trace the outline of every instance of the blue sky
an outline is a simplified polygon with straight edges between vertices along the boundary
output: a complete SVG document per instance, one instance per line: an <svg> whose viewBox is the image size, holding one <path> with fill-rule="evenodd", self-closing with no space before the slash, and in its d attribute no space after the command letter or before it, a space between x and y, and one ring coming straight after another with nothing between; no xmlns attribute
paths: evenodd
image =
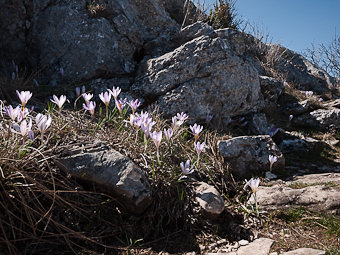
<svg viewBox="0 0 340 255"><path fill-rule="evenodd" d="M236 5L237 14L245 20L248 20L250 24L255 24L265 30L272 39L272 43L279 43L290 49L300 53L307 48L310 48L312 43L317 44L321 43L328 44L334 38L335 34L340 35L340 0L237 0ZM207 4L212 5L216 0L206 0Z"/></svg>

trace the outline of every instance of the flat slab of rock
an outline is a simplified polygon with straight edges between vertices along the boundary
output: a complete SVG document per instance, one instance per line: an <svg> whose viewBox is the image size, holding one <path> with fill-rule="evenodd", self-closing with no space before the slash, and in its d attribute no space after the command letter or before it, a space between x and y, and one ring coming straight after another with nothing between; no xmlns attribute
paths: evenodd
<svg viewBox="0 0 340 255"><path fill-rule="evenodd" d="M268 255L270 251L270 249L274 241L274 240L266 238L260 238L258 239L257 239L251 243L245 246L241 246L237 251L236 254L239 255L250 255L248 254L257 255Z"/></svg>
<svg viewBox="0 0 340 255"><path fill-rule="evenodd" d="M224 158L226 163L230 164L231 170L235 175L235 176L242 179L245 178L250 178L254 174L259 173L259 171L264 171L269 170L269 155L274 155L278 157L278 161L273 164L273 171L277 169L284 169L285 165L285 160L282 153L278 147L273 141L269 135L260 135L258 136L245 136L237 137L227 140L223 140L218 141L218 147L221 154Z"/></svg>
<svg viewBox="0 0 340 255"><path fill-rule="evenodd" d="M224 200L223 198L217 190L212 186L208 184L203 182L199 182L195 188L196 198L196 200L199 204L203 215L209 218L214 218L221 214L224 210Z"/></svg>
<svg viewBox="0 0 340 255"><path fill-rule="evenodd" d="M333 178L332 178L327 174L323 174L319 175L312 175L308 177L301 177L296 180L282 184L275 184L269 187L259 186L257 193L257 200L260 206L261 207L267 209L273 209L289 207L294 207L305 206L312 210L336 210L340 208L340 190L336 188L340 174L331 174ZM249 201L250 205L254 203L254 199L252 196ZM331 181L337 181L334 183Z"/></svg>
<svg viewBox="0 0 340 255"><path fill-rule="evenodd" d="M321 250L309 248L300 248L292 251L286 252L285 252L281 255L325 255L326 253L326 252Z"/></svg>
<svg viewBox="0 0 340 255"><path fill-rule="evenodd" d="M102 191L113 195L125 209L134 214L140 214L151 204L151 190L150 185L143 171L138 167L128 158L108 146L104 144L97 144L93 147L86 150L80 150L73 154L59 160L62 164L64 169L72 176L91 184L95 185L96 188Z"/></svg>

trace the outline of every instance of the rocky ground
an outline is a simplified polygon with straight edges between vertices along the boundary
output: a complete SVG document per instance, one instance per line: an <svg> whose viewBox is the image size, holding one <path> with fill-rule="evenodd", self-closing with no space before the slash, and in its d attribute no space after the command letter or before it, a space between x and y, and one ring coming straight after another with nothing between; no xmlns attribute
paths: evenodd
<svg viewBox="0 0 340 255"><path fill-rule="evenodd" d="M66 254L72 252L76 254L272 254L340 254L340 91L335 79L300 55L282 46L263 42L249 34L230 28L214 29L202 20L197 20L197 10L191 5L189 18L185 19L184 0L146 0L88 1L82 0L58 1L0 1L0 53L2 57L0 87L1 140L0 155L0 210L0 247L10 254ZM120 98L137 99L142 103L139 109L149 113L156 122L153 130L177 129L171 142L163 140L160 147L161 161L155 155L156 146L150 141L145 147L142 132L126 113L120 115L112 101L105 109L98 99L98 94L114 87L121 88ZM33 90L33 97L26 106L21 103L20 110L35 108L26 115L33 120L39 112L53 116L52 126L46 134L47 144L37 138L30 142L10 132L15 120L9 118L7 105L20 105L15 90ZM75 94L75 88L83 86L86 92L95 94L93 100L97 102L96 114L89 118L82 108L83 98ZM68 95L64 110L54 109L50 101L53 94ZM255 196L249 188L245 189L245 179L260 177L260 183ZM182 112L190 115L180 129L170 120ZM190 159L195 165L193 174L184 174L191 166L181 172L180 163ZM196 141L205 142L206 147L200 159L194 146ZM197 138L190 127L195 123L203 126L204 130ZM60 253L54 247L63 247Z"/></svg>

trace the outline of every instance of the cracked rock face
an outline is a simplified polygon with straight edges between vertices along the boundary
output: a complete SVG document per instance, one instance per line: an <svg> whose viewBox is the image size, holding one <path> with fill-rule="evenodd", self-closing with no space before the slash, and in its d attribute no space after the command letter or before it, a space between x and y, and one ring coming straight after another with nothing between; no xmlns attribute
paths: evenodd
<svg viewBox="0 0 340 255"><path fill-rule="evenodd" d="M232 172L240 179L249 178L260 171L265 171L269 170L269 155L277 156L278 160L273 164L273 171L280 169L284 169L285 165L285 160L280 150L277 146L273 141L269 135L261 135L257 136L246 136L236 137L228 140L224 140L218 141L218 147L221 154L224 157L225 163L229 164Z"/></svg>
<svg viewBox="0 0 340 255"><path fill-rule="evenodd" d="M27 51L27 57L32 67L43 67L40 83L60 84L69 82L89 80L98 77L115 77L123 75L130 75L135 71L137 62L144 56L141 52L143 44L158 38L162 38L161 43L165 44L171 36L179 31L179 25L169 15L165 9L162 1L148 0L123 0L97 1L92 5L84 0L57 1L35 0L26 3L19 1L13 6L0 2L0 6L3 13L0 18L2 22L0 29L4 37L0 46L0 53L13 52L12 56L5 56L10 62L11 58L16 60ZM99 5L98 10L90 11L94 5ZM65 71L63 76L59 71L61 67ZM161 46L157 43L155 47Z"/></svg>
<svg viewBox="0 0 340 255"><path fill-rule="evenodd" d="M140 214L151 204L151 187L143 171L138 167L128 158L104 144L96 144L95 146L85 151L80 150L60 160L63 165L62 167L72 176L96 186L96 188L102 191L113 195L126 210L133 214Z"/></svg>
<svg viewBox="0 0 340 255"><path fill-rule="evenodd" d="M262 97L257 70L251 64L235 55L233 51L230 49L227 41L220 38L212 38L208 36L202 36L192 40L170 52L159 57L148 60L145 64L141 73L133 87L134 92L147 98L157 98L158 107L167 115L174 115L179 112L187 112L194 120L205 120L208 113L223 118L243 114L261 108L262 102Z"/></svg>

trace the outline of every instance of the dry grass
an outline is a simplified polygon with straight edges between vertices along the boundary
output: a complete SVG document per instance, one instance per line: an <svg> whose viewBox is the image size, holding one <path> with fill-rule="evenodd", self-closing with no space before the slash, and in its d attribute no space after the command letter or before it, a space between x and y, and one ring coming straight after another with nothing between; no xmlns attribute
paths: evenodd
<svg viewBox="0 0 340 255"><path fill-rule="evenodd" d="M155 145L150 140L145 151L142 132L137 133L134 127L125 124L124 119L116 111L110 112L114 114L107 120L99 109L95 119L90 118L83 110L57 112L51 104L42 112L52 116L52 125L48 130L42 143L36 130L36 138L32 141L28 140L23 146L21 136L9 132L5 125L12 125L3 112L3 102L1 102L1 113L0 180L0 209L3 213L0 218L0 246L10 254L20 254L23 250L28 254L33 254L52 251L56 247L62 246L65 251L79 252L79 250L101 252L105 250L117 251L135 244L136 240L150 241L156 240L161 236L166 236L179 230L189 230L199 217L194 199L192 183L196 180L202 180L212 184L223 194L233 191L236 187L231 181L227 167L223 164L216 147L217 133L204 131L198 140L206 142L207 147L196 167L196 173L182 182L178 180L181 175L179 164L188 159L194 161L198 159L193 144L193 137L186 126L181 127L175 134L170 145L163 141L160 148L161 162L157 163ZM153 191L153 203L144 215L139 217L127 217L113 197L85 188L56 165L55 162L67 151L71 151L74 146L93 144L97 140L104 141L123 154L129 157L144 170L151 183ZM150 114L157 123L152 130L162 130L170 125L170 121L163 120L156 107ZM32 112L30 118L34 119L36 113Z"/></svg>

